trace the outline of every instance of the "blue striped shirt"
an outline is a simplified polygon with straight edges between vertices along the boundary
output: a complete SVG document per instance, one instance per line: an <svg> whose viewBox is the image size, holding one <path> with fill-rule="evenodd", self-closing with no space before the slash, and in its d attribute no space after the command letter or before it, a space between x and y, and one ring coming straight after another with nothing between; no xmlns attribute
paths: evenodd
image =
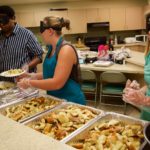
<svg viewBox="0 0 150 150"><path fill-rule="evenodd" d="M42 56L43 52L42 48L41 48L32 32L16 24L12 33L9 37L4 37L1 32L0 37L0 72L6 71L7 70L20 68L26 63L28 63L36 56L42 60ZM29 71L31 72L36 71L36 67ZM2 80L6 80L8 79L2 78L0 78L1 82ZM13 80L12 78L11 80Z"/></svg>

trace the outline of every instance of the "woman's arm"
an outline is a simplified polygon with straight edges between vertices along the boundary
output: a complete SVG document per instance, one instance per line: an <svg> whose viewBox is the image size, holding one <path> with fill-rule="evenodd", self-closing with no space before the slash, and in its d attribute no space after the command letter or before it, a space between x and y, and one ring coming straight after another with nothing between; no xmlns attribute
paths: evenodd
<svg viewBox="0 0 150 150"><path fill-rule="evenodd" d="M68 79L72 70L73 65L76 64L77 60L76 54L75 53L72 47L68 45L64 45L66 46L63 46L59 53L58 58L57 64L55 69L54 76L53 78L42 80L30 80L28 81L29 85L33 86L33 87L45 90L56 90L62 88L64 86ZM48 67L47 69L49 69Z"/></svg>

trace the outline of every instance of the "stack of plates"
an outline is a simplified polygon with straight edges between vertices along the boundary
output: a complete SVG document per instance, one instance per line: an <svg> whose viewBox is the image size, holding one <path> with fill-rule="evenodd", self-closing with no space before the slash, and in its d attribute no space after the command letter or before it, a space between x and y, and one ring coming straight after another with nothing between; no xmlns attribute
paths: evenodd
<svg viewBox="0 0 150 150"><path fill-rule="evenodd" d="M96 61L92 64L95 66L106 67L112 65L114 63L111 61L102 61L98 60L100 61Z"/></svg>

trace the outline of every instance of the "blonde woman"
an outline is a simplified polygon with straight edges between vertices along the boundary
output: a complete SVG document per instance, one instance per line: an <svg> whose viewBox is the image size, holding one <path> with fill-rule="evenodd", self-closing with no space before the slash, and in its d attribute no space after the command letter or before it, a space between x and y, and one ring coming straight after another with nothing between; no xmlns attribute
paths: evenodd
<svg viewBox="0 0 150 150"><path fill-rule="evenodd" d="M129 81L127 82L126 87L124 91L125 91L125 94L123 95L123 99L128 102L131 103L133 103L137 105L141 105L142 106L141 109L142 107L141 114L141 119L145 120L150 121L150 30L148 33L147 47L145 51L145 57L144 74L144 79L146 83L146 86L145 86L140 89L137 83L133 83L132 81L132 83Z"/></svg>
<svg viewBox="0 0 150 150"><path fill-rule="evenodd" d="M18 82L18 86L22 88L34 87L40 89L47 90L47 94L55 96L61 98L69 100L67 101L77 102L75 103L85 104L85 98L80 88L79 81L80 74L78 58L75 48L71 45L66 42L61 35L62 35L62 28L65 27L70 30L70 21L66 19L55 16L51 16L49 17L45 17L43 21L41 21L40 32L45 44L49 45L49 49L43 64L43 73L31 74L27 75L31 77L30 79L25 78L21 80Z"/></svg>

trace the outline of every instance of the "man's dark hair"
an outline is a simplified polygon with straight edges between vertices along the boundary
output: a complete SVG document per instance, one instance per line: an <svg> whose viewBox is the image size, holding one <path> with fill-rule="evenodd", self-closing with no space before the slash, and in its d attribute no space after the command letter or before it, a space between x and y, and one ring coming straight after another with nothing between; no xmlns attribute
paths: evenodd
<svg viewBox="0 0 150 150"><path fill-rule="evenodd" d="M9 17L11 18L15 17L15 11L13 10L14 9L9 6L3 5L4 6L0 6L0 14L5 14Z"/></svg>

